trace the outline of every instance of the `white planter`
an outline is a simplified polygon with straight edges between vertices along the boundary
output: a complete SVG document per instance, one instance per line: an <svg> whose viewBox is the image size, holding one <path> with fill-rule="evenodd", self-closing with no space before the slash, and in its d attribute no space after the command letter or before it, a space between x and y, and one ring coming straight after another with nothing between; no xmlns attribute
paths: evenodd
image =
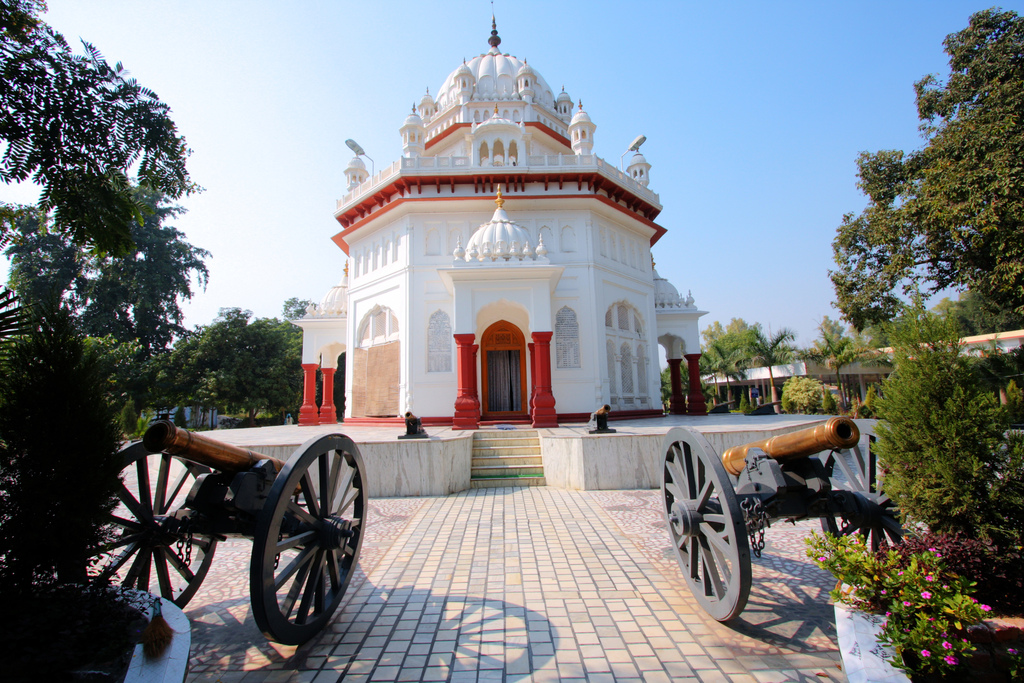
<svg viewBox="0 0 1024 683"><path fill-rule="evenodd" d="M849 683L910 683L910 680L904 672L888 663L887 659L892 658L895 654L891 648L877 641L877 637L881 630L884 617L851 609L846 605L836 602L835 609L837 636L844 667Z"/></svg>
<svg viewBox="0 0 1024 683"><path fill-rule="evenodd" d="M175 633L170 645L160 657L148 660L143 653L142 644L136 645L124 683L183 683L188 670L190 647L190 624L183 612L170 601L161 598L162 615ZM154 611L151 606L148 614L151 618ZM147 596L150 602L153 596Z"/></svg>

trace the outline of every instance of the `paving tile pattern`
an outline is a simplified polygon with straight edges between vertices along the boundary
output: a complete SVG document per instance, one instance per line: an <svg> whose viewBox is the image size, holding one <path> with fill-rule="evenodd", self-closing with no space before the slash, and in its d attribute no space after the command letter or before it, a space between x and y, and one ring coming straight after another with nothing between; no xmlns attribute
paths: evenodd
<svg viewBox="0 0 1024 683"><path fill-rule="evenodd" d="M743 616L727 627L708 618L689 594L669 544L656 491L577 492L547 487L474 489L446 497L371 500L360 568L332 625L300 649L269 644L255 629L248 607L248 542L232 541L220 548L213 571L187 611L194 624L191 681L230 683L356 681L668 681L770 683L785 681L842 681L827 594L833 581L805 558L802 538L817 526L808 522L772 527L763 557L754 563L754 588Z"/></svg>

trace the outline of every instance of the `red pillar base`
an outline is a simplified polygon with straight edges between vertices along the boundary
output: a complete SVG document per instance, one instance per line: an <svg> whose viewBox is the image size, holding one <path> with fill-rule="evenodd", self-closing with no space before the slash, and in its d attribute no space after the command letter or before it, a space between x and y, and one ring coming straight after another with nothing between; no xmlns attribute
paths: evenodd
<svg viewBox="0 0 1024 683"><path fill-rule="evenodd" d="M316 390L316 373L318 365L314 363L302 364L304 376L303 405L300 407L298 425L303 426L314 426L319 424L319 419L315 396Z"/></svg>
<svg viewBox="0 0 1024 683"><path fill-rule="evenodd" d="M475 355L476 347L474 333L453 335L457 345L457 366L458 394L454 405L453 430L474 429L479 429L480 408L476 388Z"/></svg>
<svg viewBox="0 0 1024 683"><path fill-rule="evenodd" d="M321 371L323 378L323 398L319 413L319 424L337 424L337 418L336 409L333 403L334 379L336 369L332 368L323 368Z"/></svg>
<svg viewBox="0 0 1024 683"><path fill-rule="evenodd" d="M700 381L699 359L702 354L685 354L684 356L688 364L688 370L690 390L687 403L687 414L692 415L707 415L706 399L702 392Z"/></svg>
<svg viewBox="0 0 1024 683"><path fill-rule="evenodd" d="M555 399L551 391L550 343L553 333L548 331L546 332L533 332L534 349L536 353L535 367L537 372L537 379L533 405L533 418L532 427L537 428L549 428L558 427L557 416L555 409Z"/></svg>
<svg viewBox="0 0 1024 683"><path fill-rule="evenodd" d="M671 388L671 393L669 407L670 414L679 415L686 414L686 402L685 397L682 392L681 373L681 365L682 359L667 359L670 370Z"/></svg>

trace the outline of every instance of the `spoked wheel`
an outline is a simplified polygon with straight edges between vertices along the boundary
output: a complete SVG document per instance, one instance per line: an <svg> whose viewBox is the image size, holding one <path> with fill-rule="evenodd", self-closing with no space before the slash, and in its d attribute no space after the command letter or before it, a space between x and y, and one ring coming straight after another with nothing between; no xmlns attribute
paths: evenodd
<svg viewBox="0 0 1024 683"><path fill-rule="evenodd" d="M749 544L743 519L732 483L713 449L703 436L684 428L675 428L669 431L663 443L664 460L662 488L668 532L680 566L693 595L709 615L721 622L733 619L741 613L747 602L752 580Z"/></svg>
<svg viewBox="0 0 1024 683"><path fill-rule="evenodd" d="M363 479L364 469L358 449L348 437L335 434L312 439L296 450L275 480L266 503L257 520L250 569L250 584L253 612L256 623L267 638L285 644L298 645L312 637L330 621L354 573L362 541L366 498Z"/></svg>
<svg viewBox="0 0 1024 683"><path fill-rule="evenodd" d="M125 586L157 594L183 608L195 594L210 568L217 543L216 537L191 531L186 524L172 515L183 504L197 476L210 469L166 454L149 452L140 441L121 450L125 462L119 494L120 503L108 519L115 530L115 537L96 554L100 575L111 577Z"/></svg>
<svg viewBox="0 0 1024 683"><path fill-rule="evenodd" d="M849 450L831 451L820 455L825 471L831 482L832 490L845 492L855 511L835 517L827 516L821 518L822 530L837 535L863 534L873 550L900 542L904 532L897 516L897 509L889 497L883 492L877 476L877 459L869 445L874 437L869 434L866 440Z"/></svg>

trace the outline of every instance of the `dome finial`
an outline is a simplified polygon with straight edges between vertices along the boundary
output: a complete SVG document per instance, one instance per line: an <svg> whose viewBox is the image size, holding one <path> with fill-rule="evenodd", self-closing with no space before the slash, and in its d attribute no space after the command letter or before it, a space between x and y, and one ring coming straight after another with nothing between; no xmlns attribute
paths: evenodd
<svg viewBox="0 0 1024 683"><path fill-rule="evenodd" d="M499 209L503 208L505 201L502 196L500 183L498 186L495 202Z"/></svg>
<svg viewBox="0 0 1024 683"><path fill-rule="evenodd" d="M417 104L413 103L412 108L412 113L416 114L416 105Z"/></svg>
<svg viewBox="0 0 1024 683"><path fill-rule="evenodd" d="M346 259L344 267L344 274L346 278L348 277L349 273L349 264L347 259Z"/></svg>
<svg viewBox="0 0 1024 683"><path fill-rule="evenodd" d="M579 111L582 111L582 100L580 100L578 106Z"/></svg>
<svg viewBox="0 0 1024 683"><path fill-rule="evenodd" d="M492 12L492 26L491 35L488 40L488 44L493 48L497 49L501 42L501 40L498 34L496 27L496 21L494 16Z"/></svg>
<svg viewBox="0 0 1024 683"><path fill-rule="evenodd" d="M495 103L494 110L493 114L497 115L499 114L498 105L499 104Z"/></svg>

